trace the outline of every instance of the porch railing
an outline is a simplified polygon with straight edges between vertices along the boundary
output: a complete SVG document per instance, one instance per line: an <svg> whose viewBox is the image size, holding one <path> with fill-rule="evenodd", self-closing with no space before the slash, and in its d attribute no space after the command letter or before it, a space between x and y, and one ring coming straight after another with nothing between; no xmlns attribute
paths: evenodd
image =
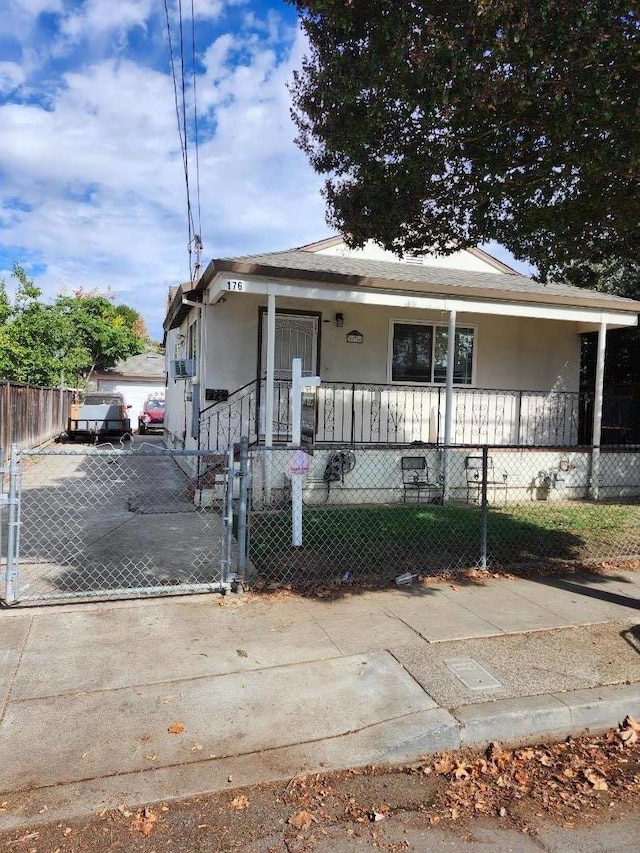
<svg viewBox="0 0 640 853"><path fill-rule="evenodd" d="M419 443L442 444L444 440L445 388L365 383L324 382L317 390L317 444L386 445ZM494 445L529 446L569 446L578 444L581 410L586 405L584 396L576 392L556 391L548 392L459 388L454 389L453 442L457 444L489 443ZM264 380L252 382L232 394L227 401L215 404L202 411L200 421L200 447L210 449L223 449L247 434L252 444L259 443L264 436ZM274 440L279 443L288 441L291 434L289 397L291 384L288 380L276 380L274 388Z"/></svg>
<svg viewBox="0 0 640 853"><path fill-rule="evenodd" d="M318 388L318 442L364 444L410 444L414 442L442 444L444 440L445 388L437 387L327 382ZM457 387L453 396L453 441L457 444L486 443L506 445L572 445L578 442L581 399L577 392L541 392L462 388Z"/></svg>
<svg viewBox="0 0 640 853"><path fill-rule="evenodd" d="M213 403L200 412L199 436L199 449L219 450L224 451L243 436L248 436L250 444L257 444L258 436L257 430L259 418L258 411L260 390L258 381L254 380L232 393L226 401Z"/></svg>

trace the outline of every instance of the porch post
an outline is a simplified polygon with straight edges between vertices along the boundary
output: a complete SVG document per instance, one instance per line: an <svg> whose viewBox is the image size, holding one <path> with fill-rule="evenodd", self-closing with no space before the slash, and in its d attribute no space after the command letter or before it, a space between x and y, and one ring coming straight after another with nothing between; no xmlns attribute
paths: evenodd
<svg viewBox="0 0 640 853"><path fill-rule="evenodd" d="M450 494L450 450L453 416L453 386L455 351L456 310L449 310L447 349L446 378L445 411L444 438L443 471L443 503L448 503Z"/></svg>
<svg viewBox="0 0 640 853"><path fill-rule="evenodd" d="M269 292L268 298L267 326L266 381L265 408L265 446L270 448L273 444L274 391L275 373L275 316L276 308L275 295Z"/></svg>
<svg viewBox="0 0 640 853"><path fill-rule="evenodd" d="M273 445L274 399L275 369L275 341L276 319L276 305L275 294L269 292L267 296L268 307L267 312L267 340L266 365L265 414L264 490L266 503L271 503L273 460L273 453L269 450Z"/></svg>
<svg viewBox="0 0 640 853"><path fill-rule="evenodd" d="M607 327L605 322L601 322L598 334L596 369L594 397L591 462L590 479L590 496L593 500L597 500L599 496L599 487L600 453L603 395L604 373Z"/></svg>

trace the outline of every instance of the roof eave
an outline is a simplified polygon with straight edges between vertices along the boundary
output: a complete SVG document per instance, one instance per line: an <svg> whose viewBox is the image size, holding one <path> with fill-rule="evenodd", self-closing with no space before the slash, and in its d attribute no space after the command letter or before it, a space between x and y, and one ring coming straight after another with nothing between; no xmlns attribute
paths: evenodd
<svg viewBox="0 0 640 853"><path fill-rule="evenodd" d="M200 287L204 273L202 278L190 286L180 285L167 311L163 325L165 334L171 329L180 325L191 309L191 307L183 304L183 297L195 298L197 300L202 298L201 294L205 287ZM211 265L208 265L205 275Z"/></svg>
<svg viewBox="0 0 640 853"><path fill-rule="evenodd" d="M594 297L584 298L573 296L569 299L559 294L520 293L513 291L503 295L490 288L456 286L433 283L428 284L428 290L420 289L420 282L403 281L346 274L320 270L305 270L282 266L274 266L251 262L236 261L227 259L218 259L212 261L207 268L207 272L212 269L209 281L218 273L229 272L301 281L319 281L329 284L339 284L361 289L372 289L397 290L437 296L457 297L490 301L529 304L545 304L625 312L636 314L640 313L640 303L632 300L612 298L607 299Z"/></svg>

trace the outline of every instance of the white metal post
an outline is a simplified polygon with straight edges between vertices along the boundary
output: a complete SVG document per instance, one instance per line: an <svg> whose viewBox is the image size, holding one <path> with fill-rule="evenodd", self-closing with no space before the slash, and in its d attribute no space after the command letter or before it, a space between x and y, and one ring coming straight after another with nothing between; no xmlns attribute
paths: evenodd
<svg viewBox="0 0 640 853"><path fill-rule="evenodd" d="M303 480L304 474L299 474L292 464L290 468L291 488L292 524L292 546L301 548L303 539ZM292 364L291 412L292 416L292 444L293 448L299 448L301 443L302 376L302 360L298 358L293 358ZM294 449L294 454L302 452Z"/></svg>
<svg viewBox="0 0 640 853"><path fill-rule="evenodd" d="M597 500L599 495L599 488L600 452L602 417L604 374L607 326L605 322L601 322L598 333L594 402L592 437L591 469L590 476L590 495L593 500Z"/></svg>
<svg viewBox="0 0 640 853"><path fill-rule="evenodd" d="M273 443L274 401L275 369L275 341L276 319L276 305L275 294L268 292L267 301L268 305L267 316L267 352L265 402L265 431L264 476L264 493L266 502L271 503L272 483L272 472L273 454L271 450Z"/></svg>
<svg viewBox="0 0 640 853"><path fill-rule="evenodd" d="M291 400L292 446L294 448L290 464L292 519L292 545L297 548L303 545L303 481L310 464L310 456L301 448L302 436L302 399L303 387L317 387L320 383L320 376L302 378L302 358L293 358L292 363L292 379Z"/></svg>
<svg viewBox="0 0 640 853"><path fill-rule="evenodd" d="M444 447L443 462L443 503L448 503L450 492L450 451L453 417L453 387L455 352L456 311L452 309L449 313L447 347L446 380L445 407Z"/></svg>
<svg viewBox="0 0 640 853"><path fill-rule="evenodd" d="M276 319L276 306L275 295L271 293L268 296L267 327L267 348L266 381L265 406L265 447L272 447L273 443L274 399L275 371L275 341Z"/></svg>
<svg viewBox="0 0 640 853"><path fill-rule="evenodd" d="M301 444L301 411L302 407L301 403L302 387L302 358L293 358L292 363L291 405L292 442L291 440L291 447L298 448Z"/></svg>

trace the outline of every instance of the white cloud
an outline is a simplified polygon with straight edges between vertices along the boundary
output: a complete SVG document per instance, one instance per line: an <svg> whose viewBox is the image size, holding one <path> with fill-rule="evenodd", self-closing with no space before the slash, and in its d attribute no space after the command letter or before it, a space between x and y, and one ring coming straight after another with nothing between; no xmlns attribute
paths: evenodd
<svg viewBox="0 0 640 853"><path fill-rule="evenodd" d="M249 2L249 0L193 0L194 16L198 19L216 19L221 16L226 7L241 6ZM186 10L190 15L190 3L186 0L185 5Z"/></svg>
<svg viewBox="0 0 640 853"><path fill-rule="evenodd" d="M9 0L9 6L12 11L19 11L20 13L28 15L34 18L45 12L56 13L62 11L63 7L63 0Z"/></svg>
<svg viewBox="0 0 640 853"><path fill-rule="evenodd" d="M58 40L56 53L61 54L71 45L83 39L94 40L114 32L125 33L135 27L141 27L145 25L154 7L152 0L90 0L78 11L74 5L68 11L60 25L61 38Z"/></svg>
<svg viewBox="0 0 640 853"><path fill-rule="evenodd" d="M0 62L0 95L6 95L16 90L25 80L25 73L22 67L18 64L14 62Z"/></svg>
<svg viewBox="0 0 640 853"><path fill-rule="evenodd" d="M127 60L108 59L67 74L47 94L47 105L7 103L0 107L0 244L13 248L4 261L43 262L47 270L37 281L50 295L63 286L111 286L125 300L141 310L154 334L159 333L168 285L188 278L185 192L170 76ZM291 32L289 58L284 60L250 33L224 35L211 43L205 57L206 71L198 80L200 119L200 181L205 264L209 258L298 245L325 234L323 203L318 191L320 182L294 144L286 83L303 47L302 34ZM192 147L191 182L196 178Z"/></svg>
<svg viewBox="0 0 640 853"><path fill-rule="evenodd" d="M225 5L224 0L194 0L194 13L196 18L205 19L217 19L222 13Z"/></svg>

